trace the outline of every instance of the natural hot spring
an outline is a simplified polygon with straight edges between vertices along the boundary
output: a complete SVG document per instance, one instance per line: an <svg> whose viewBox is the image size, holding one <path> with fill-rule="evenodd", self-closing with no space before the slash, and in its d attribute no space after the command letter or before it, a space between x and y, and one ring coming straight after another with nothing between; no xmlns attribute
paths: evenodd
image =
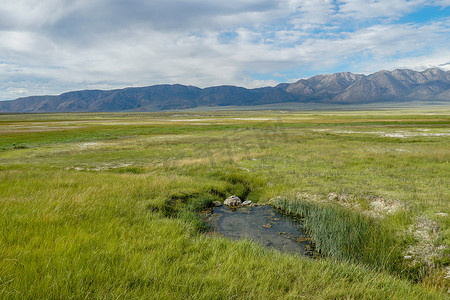
<svg viewBox="0 0 450 300"><path fill-rule="evenodd" d="M310 239L303 230L301 220L289 215L284 214L272 207L273 206L248 206L231 209L225 206L215 207L212 214L208 218L208 224L212 229L212 231L232 239L246 238L258 242L264 246L286 252L294 253L306 256L313 257L314 255L313 247Z"/></svg>

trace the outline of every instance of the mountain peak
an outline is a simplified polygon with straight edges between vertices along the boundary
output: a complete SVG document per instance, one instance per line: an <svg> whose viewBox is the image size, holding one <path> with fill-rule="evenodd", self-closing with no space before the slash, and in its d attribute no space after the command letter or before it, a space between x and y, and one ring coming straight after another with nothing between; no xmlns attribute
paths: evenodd
<svg viewBox="0 0 450 300"><path fill-rule="evenodd" d="M415 100L430 101L435 100L450 101L450 72L445 72L438 68L431 68L421 72L405 69L398 69L391 71L384 70L368 75L356 74L349 72L343 72L313 76L307 79L301 79L293 83L285 83L272 87L250 89L227 85L211 87L202 89L194 86L187 86L179 84L166 84L143 87L137 87L105 91L97 90L90 90L70 92L55 96L36 96L21 98L10 101L0 101L0 112L96 112L119 111L153 111L190 108L201 106L256 105L286 102L311 102L353 104L386 101L410 101Z"/></svg>
<svg viewBox="0 0 450 300"><path fill-rule="evenodd" d="M429 76L441 76L445 74L447 72L445 72L439 68L430 68L420 72L423 74Z"/></svg>

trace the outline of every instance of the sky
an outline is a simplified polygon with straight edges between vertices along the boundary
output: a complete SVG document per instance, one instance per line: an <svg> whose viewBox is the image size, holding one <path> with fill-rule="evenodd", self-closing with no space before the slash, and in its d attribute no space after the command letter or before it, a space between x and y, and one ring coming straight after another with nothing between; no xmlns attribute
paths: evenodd
<svg viewBox="0 0 450 300"><path fill-rule="evenodd" d="M201 0L0 0L0 101L33 95L59 94L68 91L90 89L106 89L176 83L201 87L220 85L236 85L250 88L275 85L281 82L290 82L316 75L347 71L368 74L378 71L405 68L421 71L434 66L450 71L450 0Z"/></svg>

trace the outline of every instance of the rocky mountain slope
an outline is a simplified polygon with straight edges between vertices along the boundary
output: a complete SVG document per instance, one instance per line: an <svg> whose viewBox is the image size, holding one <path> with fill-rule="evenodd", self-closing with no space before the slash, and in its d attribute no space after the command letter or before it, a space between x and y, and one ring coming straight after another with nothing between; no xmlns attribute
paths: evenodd
<svg viewBox="0 0 450 300"><path fill-rule="evenodd" d="M450 101L450 71L445 72L437 68L433 68L420 72L404 69L400 69L392 71L380 71L370 75L355 74L348 72L337 73L330 75L319 75L292 83L284 83L276 86L251 89L233 86L216 86L202 89L194 86L174 85L159 85L136 88L129 88L105 91L95 90L90 90L70 92L55 96L32 96L9 101L0 101L0 112L97 112L120 111L153 111L191 108L201 106L257 105L290 102L309 102L343 104L352 104L382 102L394 102L419 100L424 101Z"/></svg>

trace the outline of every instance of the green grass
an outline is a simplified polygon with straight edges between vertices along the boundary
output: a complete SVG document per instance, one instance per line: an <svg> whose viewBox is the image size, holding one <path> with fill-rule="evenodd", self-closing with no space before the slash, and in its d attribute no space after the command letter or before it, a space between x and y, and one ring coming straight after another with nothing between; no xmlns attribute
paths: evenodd
<svg viewBox="0 0 450 300"><path fill-rule="evenodd" d="M378 269L394 272L403 277L412 277L417 280L417 274L413 274L415 270L408 270L403 260L402 254L403 242L402 237L397 237L395 231L376 219L357 213L353 212L338 205L309 202L307 201L290 200L286 199L275 199L274 205L291 214L297 215L305 219L303 223L312 236L317 250L321 253L328 257L332 257L342 260L347 260L351 262L360 262Z"/></svg>
<svg viewBox="0 0 450 300"><path fill-rule="evenodd" d="M407 112L351 112L296 113L292 112L228 112L101 114L0 115L0 267L0 298L161 298L221 299L239 298L386 299L441 299L448 296L444 268L449 265L450 230L449 218L435 213L449 213L448 171L449 143L449 116L442 114ZM232 194L256 202L266 202L280 194L285 200L276 204L303 216L324 259L312 260L268 250L250 241L233 241L203 233L206 225L198 214L215 200L223 200ZM422 265L414 267L402 259L406 248L418 242L407 230L419 216L439 224L439 238L433 242L448 249L436 260L434 268L425 272ZM378 197L402 203L402 210L379 217L371 217L370 199ZM329 193L352 196L349 204L313 200L326 198ZM317 197L301 202L294 196L301 193Z"/></svg>

